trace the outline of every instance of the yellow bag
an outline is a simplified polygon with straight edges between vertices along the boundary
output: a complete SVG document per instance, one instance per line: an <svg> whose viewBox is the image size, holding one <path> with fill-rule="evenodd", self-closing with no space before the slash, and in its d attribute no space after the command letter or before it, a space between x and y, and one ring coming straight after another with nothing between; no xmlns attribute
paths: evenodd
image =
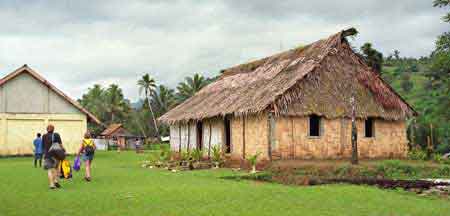
<svg viewBox="0 0 450 216"><path fill-rule="evenodd" d="M63 178L67 179L72 178L72 169L69 161L68 160L64 160L60 162L59 166L60 174L60 178Z"/></svg>

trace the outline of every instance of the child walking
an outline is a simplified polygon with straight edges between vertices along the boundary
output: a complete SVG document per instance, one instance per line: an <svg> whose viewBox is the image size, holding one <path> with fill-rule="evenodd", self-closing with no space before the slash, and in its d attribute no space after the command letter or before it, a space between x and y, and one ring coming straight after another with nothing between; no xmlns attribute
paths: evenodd
<svg viewBox="0 0 450 216"><path fill-rule="evenodd" d="M41 135L40 133L37 133L37 136L33 142L34 148L34 167L37 167L37 163L39 162L39 167L42 167L43 148L43 145Z"/></svg>
<svg viewBox="0 0 450 216"><path fill-rule="evenodd" d="M89 132L86 132L83 140L79 150L77 156L81 156L79 155L82 154L82 160L84 161L85 165L85 178L84 178L87 182L91 181L91 166L96 148L95 144Z"/></svg>

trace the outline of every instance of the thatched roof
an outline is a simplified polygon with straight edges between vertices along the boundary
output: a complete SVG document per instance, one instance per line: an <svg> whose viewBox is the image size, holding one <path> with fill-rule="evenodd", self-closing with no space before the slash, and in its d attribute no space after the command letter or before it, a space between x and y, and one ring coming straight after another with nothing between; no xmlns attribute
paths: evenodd
<svg viewBox="0 0 450 216"><path fill-rule="evenodd" d="M117 130L122 127L122 124L112 124L108 126L101 134L103 136L108 136L112 134Z"/></svg>
<svg viewBox="0 0 450 216"><path fill-rule="evenodd" d="M101 136L112 137L136 137L124 128L122 124L110 124L101 134Z"/></svg>
<svg viewBox="0 0 450 216"><path fill-rule="evenodd" d="M268 57L224 70L218 80L205 87L192 97L165 114L159 120L168 123L175 123L179 121L193 121L230 114L237 115L255 114L266 111L271 111L278 115L287 115L302 116L312 114L333 118L345 116L349 117L351 112L350 99L352 94L355 94L356 106L356 114L358 118L376 117L391 120L404 119L415 114L414 110L386 83L367 65L359 55L354 52L345 37L356 34L356 30L352 28L338 33L303 47L290 50Z"/></svg>
<svg viewBox="0 0 450 216"><path fill-rule="evenodd" d="M23 66L19 68L2 78L0 78L0 86L20 75L20 74L27 73L33 77L61 97L87 116L89 121L97 124L101 124L101 121L95 116L87 110L80 105L79 103L72 99L63 92L56 87L51 83L40 75L35 71L25 64Z"/></svg>

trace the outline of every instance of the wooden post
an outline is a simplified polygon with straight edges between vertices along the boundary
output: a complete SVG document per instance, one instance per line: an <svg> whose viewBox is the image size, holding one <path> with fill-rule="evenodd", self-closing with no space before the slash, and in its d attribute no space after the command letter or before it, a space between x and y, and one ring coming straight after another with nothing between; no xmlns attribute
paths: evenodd
<svg viewBox="0 0 450 216"><path fill-rule="evenodd" d="M272 148L274 144L275 140L274 139L274 133L275 127L274 122L275 124L272 112L269 111L268 120L268 152L269 160L272 160L273 158L272 152L273 148Z"/></svg>
<svg viewBox="0 0 450 216"><path fill-rule="evenodd" d="M290 117L291 119L291 130L292 128L291 133L292 139L291 143L292 141L291 146L291 151L292 155L291 159L295 159L295 144L294 129L294 117Z"/></svg>
<svg viewBox="0 0 450 216"><path fill-rule="evenodd" d="M242 118L243 126L242 124L243 130L243 135L242 133L243 139L243 159L244 159L246 158L245 153L246 155L245 142L245 118L247 117L243 116Z"/></svg>
<svg viewBox="0 0 450 216"><path fill-rule="evenodd" d="M430 123L430 134L431 148L434 149L433 133L433 125L434 124Z"/></svg>
<svg viewBox="0 0 450 216"><path fill-rule="evenodd" d="M351 140L352 150L351 163L354 164L358 164L358 155L357 136L356 117L356 108L354 95L353 94L350 100L352 110L351 115L352 128L351 133Z"/></svg>
<svg viewBox="0 0 450 216"><path fill-rule="evenodd" d="M181 153L182 144L181 131L181 123L179 123L179 153Z"/></svg>
<svg viewBox="0 0 450 216"><path fill-rule="evenodd" d="M208 159L210 159L211 147L212 130L211 120L209 122L209 138L208 153Z"/></svg>
<svg viewBox="0 0 450 216"><path fill-rule="evenodd" d="M190 122L188 122L188 136L187 147L187 151L190 152Z"/></svg>
<svg viewBox="0 0 450 216"><path fill-rule="evenodd" d="M413 118L411 123L410 138L410 145L411 149L415 149L416 148L415 139L415 123L416 119L414 118Z"/></svg>

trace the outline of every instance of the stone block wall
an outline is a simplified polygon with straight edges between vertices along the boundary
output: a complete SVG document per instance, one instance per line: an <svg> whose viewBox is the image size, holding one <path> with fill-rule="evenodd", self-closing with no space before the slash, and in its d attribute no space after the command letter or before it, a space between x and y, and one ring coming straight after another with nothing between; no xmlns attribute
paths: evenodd
<svg viewBox="0 0 450 216"><path fill-rule="evenodd" d="M234 159L238 159L247 158L257 153L261 153L259 158L264 159L269 159L268 148L269 143L268 140L268 120L267 115L259 115L257 116L233 117L231 123L231 132L232 136L231 143L232 147L231 156ZM243 131L245 126L245 132Z"/></svg>
<svg viewBox="0 0 450 216"><path fill-rule="evenodd" d="M280 155L281 159L332 159L347 158L351 156L351 123L350 119L329 119L321 118L321 135L318 137L309 137L309 117L280 117L276 119L276 136L275 141L278 148L273 150L275 155ZM378 119L374 121L374 131L375 136L370 138L364 136L365 126L363 120L357 120L358 140L359 157L364 158L401 158L406 156L408 150L407 145L406 126L404 121L387 121Z"/></svg>
<svg viewBox="0 0 450 216"><path fill-rule="evenodd" d="M349 158L351 154L351 122L349 118L331 119L321 118L320 137L309 137L309 117L282 117L275 117L274 138L271 147L273 159L332 159ZM374 137L366 138L364 120L357 120L359 157L364 158L405 158L408 150L406 132L406 125L404 121L389 121L377 119L374 122ZM227 155L232 159L237 160L246 158L257 153L261 153L260 159L269 159L269 128L268 114L261 114L256 116L236 117L231 117L231 153ZM225 135L223 118L203 120L203 147L206 156L213 146L218 145L225 149ZM180 139L179 125L172 125L171 130L171 147L173 151L178 151ZM190 149L195 148L197 142L196 123L190 123L189 139ZM187 150L188 130L188 125L184 123L181 127L181 148Z"/></svg>

